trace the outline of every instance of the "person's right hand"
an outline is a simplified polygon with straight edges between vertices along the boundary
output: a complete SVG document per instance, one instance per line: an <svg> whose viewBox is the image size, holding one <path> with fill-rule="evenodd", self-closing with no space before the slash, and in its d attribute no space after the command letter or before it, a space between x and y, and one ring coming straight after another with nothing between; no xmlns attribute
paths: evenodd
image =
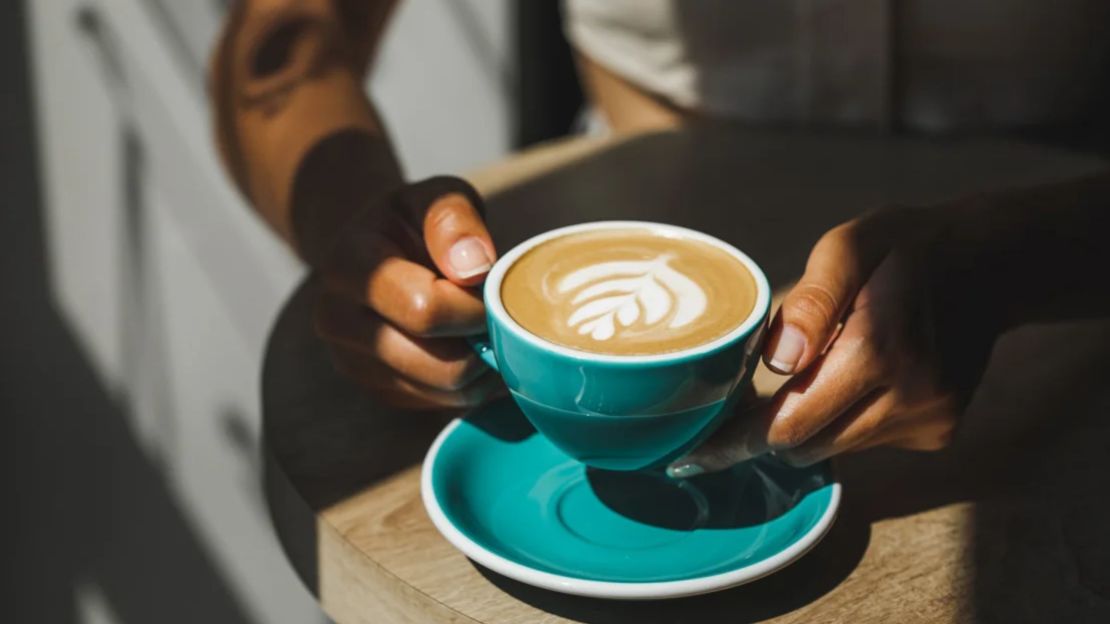
<svg viewBox="0 0 1110 624"><path fill-rule="evenodd" d="M354 216L336 235L321 267L323 290L315 314L315 330L328 345L336 368L389 403L410 410L475 406L505 391L500 378L481 362L462 336L484 332L485 313L479 286L497 256L480 212L480 197L464 180L448 177L438 177L402 187Z"/></svg>
<svg viewBox="0 0 1110 624"><path fill-rule="evenodd" d="M975 256L981 247L957 242L955 235L977 230L989 232L994 200L974 198L940 206L889 210L860 217L828 231L813 248L802 277L787 295L770 326L763 360L773 372L792 376L766 403L755 405L717 431L704 445L669 467L671 476L686 477L717 470L770 452L790 465L807 466L840 454L882 445L915 450L939 450L949 444L1002 327L1001 301L990 296L990 274L977 271L987 260Z"/></svg>

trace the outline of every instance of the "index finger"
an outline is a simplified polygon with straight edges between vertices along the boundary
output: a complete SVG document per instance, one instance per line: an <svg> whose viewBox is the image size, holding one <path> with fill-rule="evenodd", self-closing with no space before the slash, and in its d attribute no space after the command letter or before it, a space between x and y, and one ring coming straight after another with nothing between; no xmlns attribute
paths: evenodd
<svg viewBox="0 0 1110 624"><path fill-rule="evenodd" d="M485 325L485 311L479 292L457 285L437 275L433 270L407 259L397 244L375 230L336 247L324 275L325 286L333 292L368 306L395 326L414 336L458 336L482 332Z"/></svg>
<svg viewBox="0 0 1110 624"><path fill-rule="evenodd" d="M482 216L482 201L477 192L464 180L448 176L437 176L408 186L397 193L395 200L407 221L422 234L428 254L441 274L456 284L470 286L480 283L496 259L496 251Z"/></svg>

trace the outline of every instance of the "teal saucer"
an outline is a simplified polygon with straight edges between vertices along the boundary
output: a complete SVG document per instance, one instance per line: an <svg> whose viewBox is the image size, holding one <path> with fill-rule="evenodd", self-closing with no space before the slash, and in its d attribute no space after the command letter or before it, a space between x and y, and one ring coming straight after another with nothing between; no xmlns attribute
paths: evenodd
<svg viewBox="0 0 1110 624"><path fill-rule="evenodd" d="M565 593L620 599L668 598L710 592L745 583L780 569L798 558L819 541L833 523L841 491L827 463L804 469L791 468L770 457L739 465L726 472L673 481L661 472L614 472L590 468L566 456L535 431L509 399L479 409L449 424L437 438L424 460L421 495L433 523L448 540L470 558L496 572L525 583Z"/></svg>

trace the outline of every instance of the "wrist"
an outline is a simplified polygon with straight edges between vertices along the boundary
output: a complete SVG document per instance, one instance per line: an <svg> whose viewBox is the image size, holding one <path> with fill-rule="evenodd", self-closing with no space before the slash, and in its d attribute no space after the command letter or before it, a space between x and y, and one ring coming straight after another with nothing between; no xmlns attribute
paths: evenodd
<svg viewBox="0 0 1110 624"><path fill-rule="evenodd" d="M359 214L384 201L385 197L404 184L389 145L383 139L360 130L344 130L323 138L304 155L289 189L289 218L292 244L308 264L315 267L321 266L334 242L348 223Z"/></svg>

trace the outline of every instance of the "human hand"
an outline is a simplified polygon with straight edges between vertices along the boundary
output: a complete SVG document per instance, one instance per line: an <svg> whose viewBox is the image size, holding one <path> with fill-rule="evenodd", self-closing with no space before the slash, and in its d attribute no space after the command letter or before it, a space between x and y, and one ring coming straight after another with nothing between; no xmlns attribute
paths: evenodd
<svg viewBox="0 0 1110 624"><path fill-rule="evenodd" d="M475 406L505 391L501 381L478 358L462 336L483 332L486 314L477 285L483 281L497 255L479 210L481 199L467 183L457 178L436 177L397 189L354 216L336 235L320 267L323 289L315 314L315 329L327 344L336 368L390 404L415 410Z"/></svg>
<svg viewBox="0 0 1110 624"><path fill-rule="evenodd" d="M746 407L698 450L671 465L669 473L679 478L717 470L771 451L792 465L806 466L839 453L883 445L920 450L938 450L950 442L960 414L980 376L998 331L989 302L975 300L975 282L962 255L948 242L950 217L959 209L907 209L884 212L851 221L828 231L813 248L803 277L786 296L770 328L763 361L775 372L794 375L766 404Z"/></svg>

